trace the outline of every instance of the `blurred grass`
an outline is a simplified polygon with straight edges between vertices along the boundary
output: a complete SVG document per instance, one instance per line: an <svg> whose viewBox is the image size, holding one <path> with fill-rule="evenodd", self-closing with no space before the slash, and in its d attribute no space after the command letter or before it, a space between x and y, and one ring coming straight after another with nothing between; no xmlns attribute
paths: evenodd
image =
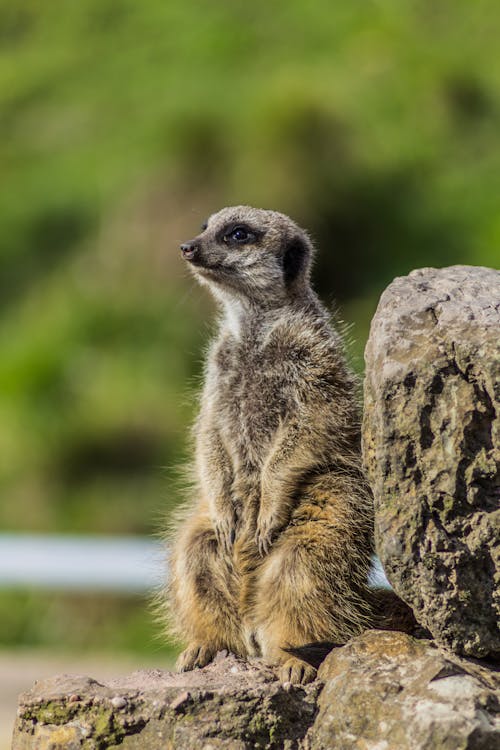
<svg viewBox="0 0 500 750"><path fill-rule="evenodd" d="M359 371L369 323L382 288L395 276L418 266L458 263L498 265L500 240L499 55L500 12L494 0L339 2L291 0L272 3L187 2L86 0L70 4L57 0L43 6L29 0L20 6L0 0L0 165L0 316L0 525L7 530L151 533L180 498L175 467L185 459L203 348L210 331L207 297L188 279L176 252L179 242L195 233L205 216L222 205L246 202L283 210L308 227L320 248L315 279L325 301L339 300L341 317L352 323L352 358ZM18 605L2 593L0 608ZM128 646L141 649L139 634Z"/></svg>
<svg viewBox="0 0 500 750"><path fill-rule="evenodd" d="M134 651L145 657L156 657L159 663L171 663L177 651L160 640L152 617L146 617L144 613L149 611L149 602L146 597L113 596L109 594L70 594L41 592L36 590L12 590L0 596L0 642L3 648L17 649L36 648L49 649L54 652L103 653L107 651L114 652L116 656Z"/></svg>

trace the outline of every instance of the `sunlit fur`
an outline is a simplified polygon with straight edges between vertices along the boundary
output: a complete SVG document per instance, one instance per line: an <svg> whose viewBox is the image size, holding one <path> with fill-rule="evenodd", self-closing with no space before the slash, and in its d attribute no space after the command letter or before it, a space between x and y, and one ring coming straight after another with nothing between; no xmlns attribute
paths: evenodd
<svg viewBox="0 0 500 750"><path fill-rule="evenodd" d="M313 247L306 233L281 213L242 206L224 209L210 217L207 227L192 242L197 246L197 258L189 264L196 277L210 288L221 307L220 329L208 352L198 418L194 427L195 455L193 494L172 534L171 573L167 599L172 632L188 645L177 663L182 671L207 664L221 648L242 656L259 655L279 666L282 681L304 682L314 678L315 669L282 649L319 641L342 643L365 628L372 615L366 583L372 549L373 501L361 468L359 419L355 377L346 365L341 339L330 323L329 316L311 288L309 278ZM259 230L256 243L234 246L221 239L221 231L233 222Z"/></svg>

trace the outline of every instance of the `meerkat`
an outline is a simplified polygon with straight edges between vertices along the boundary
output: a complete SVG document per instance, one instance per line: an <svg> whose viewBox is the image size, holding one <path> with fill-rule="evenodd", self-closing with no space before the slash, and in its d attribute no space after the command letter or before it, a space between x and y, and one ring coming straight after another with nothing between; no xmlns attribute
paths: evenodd
<svg viewBox="0 0 500 750"><path fill-rule="evenodd" d="M367 581L373 547L373 507L371 493L362 469L356 379L346 363L342 340L311 286L310 273L314 249L308 234L288 217L275 211L239 206L224 209L211 216L196 238L181 245L182 255L197 279L211 290L221 310L218 334L208 352L199 412L194 428L195 456L193 497L172 537L168 599L173 633L188 644L177 661L179 671L205 666L223 648L243 657L260 656L278 668L281 681L296 683L314 680L315 667L300 657L302 645L327 641L340 644L367 628L374 612Z"/></svg>

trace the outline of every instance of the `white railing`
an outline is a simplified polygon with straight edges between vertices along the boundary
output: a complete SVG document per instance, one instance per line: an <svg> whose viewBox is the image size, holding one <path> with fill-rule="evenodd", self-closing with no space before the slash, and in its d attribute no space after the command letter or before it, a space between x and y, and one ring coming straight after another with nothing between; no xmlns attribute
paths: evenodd
<svg viewBox="0 0 500 750"><path fill-rule="evenodd" d="M63 535L0 534L0 587L43 587L73 590L104 590L140 593L159 587L166 576L166 554L161 544L150 539L138 537L99 537Z"/></svg>

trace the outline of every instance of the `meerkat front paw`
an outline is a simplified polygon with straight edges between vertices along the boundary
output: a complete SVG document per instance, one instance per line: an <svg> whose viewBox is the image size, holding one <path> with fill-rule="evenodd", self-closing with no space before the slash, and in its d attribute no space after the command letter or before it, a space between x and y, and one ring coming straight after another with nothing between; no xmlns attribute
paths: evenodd
<svg viewBox="0 0 500 750"><path fill-rule="evenodd" d="M212 661L218 650L209 645L205 645L194 643L189 646L181 653L176 662L176 671L181 672L185 672L197 668L202 668Z"/></svg>
<svg viewBox="0 0 500 750"><path fill-rule="evenodd" d="M271 514L263 514L261 510L258 516L256 525L255 542L261 557L262 557L268 554L273 543L282 524L280 520L275 516Z"/></svg>
<svg viewBox="0 0 500 750"><path fill-rule="evenodd" d="M234 512L227 512L225 513L219 513L219 515L213 519L213 525L218 544L226 553L230 553L234 544L236 538L238 527L238 515Z"/></svg>
<svg viewBox="0 0 500 750"><path fill-rule="evenodd" d="M298 658L294 657L290 657L280 666L278 674L281 683L304 684L311 682L316 678L317 670L312 666Z"/></svg>

